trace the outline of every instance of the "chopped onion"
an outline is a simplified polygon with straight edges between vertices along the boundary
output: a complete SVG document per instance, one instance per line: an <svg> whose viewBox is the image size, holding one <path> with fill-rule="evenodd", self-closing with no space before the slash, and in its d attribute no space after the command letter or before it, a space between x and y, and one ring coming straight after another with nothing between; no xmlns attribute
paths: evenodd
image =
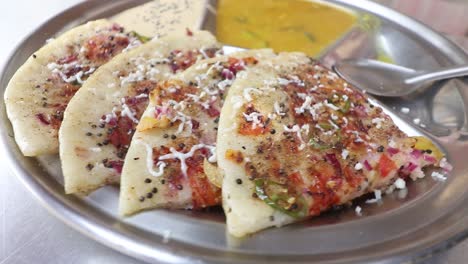
<svg viewBox="0 0 468 264"><path fill-rule="evenodd" d="M388 147L387 150L388 153L392 155L394 155L398 153L399 153L399 149L390 147Z"/></svg>
<svg viewBox="0 0 468 264"><path fill-rule="evenodd" d="M224 79L232 80L234 77L234 73L228 69L223 69L221 74Z"/></svg>
<svg viewBox="0 0 468 264"><path fill-rule="evenodd" d="M340 170L341 168L341 166L334 153L328 153L327 155L326 153L326 158L328 162L332 164L336 169Z"/></svg>
<svg viewBox="0 0 468 264"><path fill-rule="evenodd" d="M411 156L417 159L419 159L421 157L422 153L420 150L414 149L410 154Z"/></svg>
<svg viewBox="0 0 468 264"><path fill-rule="evenodd" d="M435 163L437 162L436 158L435 158L432 156L428 155L424 155L423 158L424 160L429 162L431 163Z"/></svg>
<svg viewBox="0 0 468 264"><path fill-rule="evenodd" d="M366 159L364 162L364 164L365 168L370 171L371 169L372 171L372 167Z"/></svg>
<svg viewBox="0 0 468 264"><path fill-rule="evenodd" d="M410 172L414 171L417 167L418 169L418 165L411 162L407 165L407 170Z"/></svg>

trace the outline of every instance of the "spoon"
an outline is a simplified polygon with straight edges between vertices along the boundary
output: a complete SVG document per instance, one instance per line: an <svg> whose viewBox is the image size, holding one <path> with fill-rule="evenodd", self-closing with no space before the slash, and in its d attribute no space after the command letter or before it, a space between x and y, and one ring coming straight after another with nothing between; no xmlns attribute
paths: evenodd
<svg viewBox="0 0 468 264"><path fill-rule="evenodd" d="M408 95L416 91L426 87L435 81L464 76L468 75L468 65L441 68L440 70L431 72L417 71L413 69L369 59L350 59L341 61L335 64L333 68L340 76L358 88L372 94L381 96L392 97L398 97Z"/></svg>

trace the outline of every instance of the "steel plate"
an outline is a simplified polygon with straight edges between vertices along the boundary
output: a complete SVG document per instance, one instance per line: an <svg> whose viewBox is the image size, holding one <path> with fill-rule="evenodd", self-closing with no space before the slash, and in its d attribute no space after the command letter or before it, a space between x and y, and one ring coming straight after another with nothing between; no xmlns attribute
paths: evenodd
<svg viewBox="0 0 468 264"><path fill-rule="evenodd" d="M422 93L405 98L391 99L375 98L376 103L383 105L401 128L410 135L424 134L430 137L444 149L455 168L446 182L438 182L429 177L409 184L407 191L400 191L384 197L383 202L378 204L360 203L364 216L358 217L352 208L327 213L312 220L278 229L270 229L240 240L226 235L223 212L218 209L200 212L159 210L144 213L125 219L117 217L118 188L109 186L84 197L64 194L58 156L45 156L37 158L27 158L22 156L14 141L12 129L6 116L4 102L1 103L2 141L12 168L31 193L52 213L77 230L121 252L149 262L188 263L198 262L273 263L282 262L359 263L374 262L385 263L424 259L434 252L449 247L468 236L468 191L468 164L464 155L468 155L468 110L468 84L460 80L436 84ZM421 70L435 69L441 66L468 63L468 55L443 37L417 22L392 10L366 0L332 0L335 4L351 9L374 22L371 31L358 26L340 39L320 59L330 65L337 59L353 57L374 57L382 50L398 64ZM9 79L20 65L49 38L62 31L85 21L112 15L147 1L141 0L91 0L82 3L53 18L38 28L19 45L4 67L1 78L1 90L5 89ZM212 30L214 15L208 12L204 27ZM403 114L398 110L402 107L410 107L411 113ZM415 126L412 121L415 117L420 118L423 125Z"/></svg>

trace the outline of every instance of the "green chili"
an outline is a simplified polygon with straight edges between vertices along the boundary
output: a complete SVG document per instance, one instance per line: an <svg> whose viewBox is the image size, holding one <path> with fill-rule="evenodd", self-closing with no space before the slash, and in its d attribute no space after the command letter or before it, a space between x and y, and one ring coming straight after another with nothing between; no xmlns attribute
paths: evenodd
<svg viewBox="0 0 468 264"><path fill-rule="evenodd" d="M145 43L151 40L153 38L145 36L141 35L135 31L131 31L131 33L143 43Z"/></svg>
<svg viewBox="0 0 468 264"><path fill-rule="evenodd" d="M282 186L281 184L275 182L262 179L257 179L254 181L255 185L255 189L257 197L268 205L274 209L286 214L294 218L302 218L307 216L307 212L306 207L304 201L300 198L301 206L297 208L301 210L292 210L284 207L279 204L281 202L287 203L290 197L285 194L274 194L270 197L265 191L267 182L269 186L275 185Z"/></svg>

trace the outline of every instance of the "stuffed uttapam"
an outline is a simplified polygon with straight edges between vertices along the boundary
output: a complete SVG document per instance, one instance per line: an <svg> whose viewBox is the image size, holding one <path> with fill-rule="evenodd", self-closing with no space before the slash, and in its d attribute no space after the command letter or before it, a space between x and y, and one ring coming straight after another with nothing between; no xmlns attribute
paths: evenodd
<svg viewBox="0 0 468 264"><path fill-rule="evenodd" d="M315 216L335 205L344 204L361 195L375 191L377 195L396 181L400 183L409 177L414 179L424 177L422 167L438 164L440 158L429 152L422 151L415 148L416 140L404 134L380 108L370 103L365 96L331 71L303 55L284 53L275 58L272 66L255 68L238 78L231 88L221 113L217 143L218 164L225 174L222 186L223 207L227 218L227 227L230 234L240 237L273 226L278 226Z"/></svg>
<svg viewBox="0 0 468 264"><path fill-rule="evenodd" d="M96 69L116 55L142 43L137 34L132 32L126 32L123 27L105 20L97 20L77 27L63 34L56 39L49 42L43 47L32 55L11 79L4 95L7 113L13 127L15 139L20 149L25 156L35 156L43 154L53 154L58 152L58 132L63 118L63 114L69 101L80 88L85 80L96 71Z"/></svg>
<svg viewBox="0 0 468 264"><path fill-rule="evenodd" d="M65 111L64 120L59 134L60 146L60 155L65 184L66 193L88 192L105 185L119 182L124 159L140 117L147 106L149 93L153 90L158 81L164 80L179 72L184 70L200 59L213 57L220 50L215 38L209 33L204 31L188 31L151 41L139 47L118 56L95 72L76 94Z"/></svg>
<svg viewBox="0 0 468 264"><path fill-rule="evenodd" d="M150 103L138 126L125 161L122 176L120 199L120 213L125 216L144 209L157 208L189 208L198 209L221 204L220 177L216 163L216 140L219 117L223 102L229 88L238 76L262 63L266 59L275 55L271 50L259 50L242 52L199 62L174 78L160 83L150 94Z"/></svg>

